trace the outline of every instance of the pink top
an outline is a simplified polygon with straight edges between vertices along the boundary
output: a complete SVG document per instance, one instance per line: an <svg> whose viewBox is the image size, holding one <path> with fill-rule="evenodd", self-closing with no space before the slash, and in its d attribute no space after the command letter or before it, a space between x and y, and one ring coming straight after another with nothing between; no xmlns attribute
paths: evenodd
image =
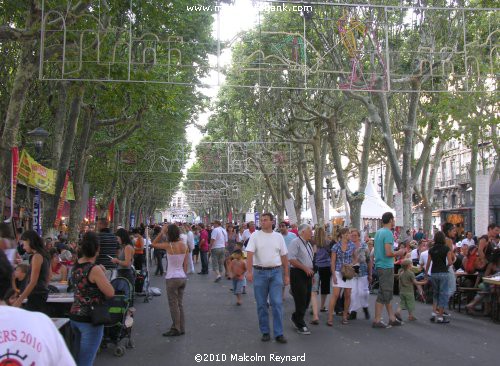
<svg viewBox="0 0 500 366"><path fill-rule="evenodd" d="M171 279L186 278L186 275L184 271L183 266L184 259L186 254L169 254L167 251L167 271L164 279Z"/></svg>

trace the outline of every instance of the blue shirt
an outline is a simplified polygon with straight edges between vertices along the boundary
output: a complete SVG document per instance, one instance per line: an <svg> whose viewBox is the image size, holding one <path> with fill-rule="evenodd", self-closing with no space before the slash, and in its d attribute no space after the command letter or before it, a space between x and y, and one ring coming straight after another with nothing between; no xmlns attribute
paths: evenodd
<svg viewBox="0 0 500 366"><path fill-rule="evenodd" d="M394 258L386 256L385 248L385 244L390 244L392 252L393 251L394 237L392 231L386 228L380 228L376 233L374 240L374 245L375 267L378 269L394 269Z"/></svg>
<svg viewBox="0 0 500 366"><path fill-rule="evenodd" d="M346 252L342 251L342 244L343 243L339 242L332 247L332 253L335 253L336 255L335 271L340 272L343 264L352 264L353 260L353 255L356 249L355 245L351 242L349 241L347 245L347 247Z"/></svg>
<svg viewBox="0 0 500 366"><path fill-rule="evenodd" d="M284 234L283 236L287 249L288 249L290 244L292 240L296 239L297 237L294 233L290 232L288 232L286 236Z"/></svg>

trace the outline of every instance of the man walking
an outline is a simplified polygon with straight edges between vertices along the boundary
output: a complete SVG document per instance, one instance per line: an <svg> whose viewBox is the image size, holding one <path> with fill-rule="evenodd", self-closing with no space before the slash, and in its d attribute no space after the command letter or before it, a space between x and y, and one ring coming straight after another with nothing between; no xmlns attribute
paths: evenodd
<svg viewBox="0 0 500 366"><path fill-rule="evenodd" d="M212 268L215 272L217 276L214 282L219 282L222 277L222 273L224 269L225 248L227 240L223 230L221 226L221 222L217 220L214 223L214 228L212 232L210 243L211 254L212 262Z"/></svg>
<svg viewBox="0 0 500 366"><path fill-rule="evenodd" d="M375 317L372 328L389 328L392 326L399 326L403 323L396 319L391 303L393 295L394 279L394 257L405 255L406 249L404 248L394 252L394 237L391 230L394 226L395 222L394 215L390 212L385 212L382 217L382 223L383 227L377 231L374 241L374 249L375 265L379 281L379 289L375 306ZM388 325L381 321L382 312L385 305L389 318L389 323Z"/></svg>
<svg viewBox="0 0 500 366"><path fill-rule="evenodd" d="M197 273L203 275L208 274L208 260L209 244L208 240L209 236L207 230L205 230L204 224L200 223L199 225L200 231L200 237L199 246L201 261L201 272Z"/></svg>
<svg viewBox="0 0 500 366"><path fill-rule="evenodd" d="M254 293L257 305L257 309L259 321L259 327L262 334L261 340L265 342L270 340L269 312L267 300L269 298L272 307L273 323L273 331L276 342L281 343L288 343L283 334L283 308L282 289L283 285L288 285L289 281L287 250L282 234L273 231L273 222L274 218L271 213L264 213L261 217L261 230L254 233L250 238L247 247L247 280L254 283ZM285 273L283 277L282 270Z"/></svg>
<svg viewBox="0 0 500 366"><path fill-rule="evenodd" d="M314 274L313 267L313 249L309 241L312 237L312 227L307 224L303 224L298 227L299 236L291 241L288 247L289 252L288 254L291 267L290 272L290 284L295 305L295 311L292 315L292 321L299 334L306 335L311 334L305 323L304 318L305 314L310 302L312 286L312 279Z"/></svg>

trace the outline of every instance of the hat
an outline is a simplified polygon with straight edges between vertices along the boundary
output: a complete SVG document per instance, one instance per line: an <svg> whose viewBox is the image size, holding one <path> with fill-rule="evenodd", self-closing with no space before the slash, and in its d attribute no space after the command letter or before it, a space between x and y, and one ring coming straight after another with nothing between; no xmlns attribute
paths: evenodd
<svg viewBox="0 0 500 366"><path fill-rule="evenodd" d="M402 266L406 266L414 264L413 263L411 259L407 258L408 259L404 259L401 263Z"/></svg>

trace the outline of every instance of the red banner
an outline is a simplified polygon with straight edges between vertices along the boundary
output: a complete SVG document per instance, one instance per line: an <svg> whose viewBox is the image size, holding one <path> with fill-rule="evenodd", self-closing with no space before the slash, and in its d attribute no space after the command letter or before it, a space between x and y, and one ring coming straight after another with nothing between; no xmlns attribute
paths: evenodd
<svg viewBox="0 0 500 366"><path fill-rule="evenodd" d="M96 199L97 198L93 197L89 200L89 222L93 223L94 221L95 223L96 211Z"/></svg>
<svg viewBox="0 0 500 366"><path fill-rule="evenodd" d="M61 221L63 208L64 206L64 201L66 200L68 185L70 172L67 169L66 173L62 191L59 201L57 209L57 213L55 222L54 223L54 227L57 228L59 227Z"/></svg>
<svg viewBox="0 0 500 366"><path fill-rule="evenodd" d="M113 197L108 207L108 213L107 218L109 223L112 223L114 218L115 201Z"/></svg>
<svg viewBox="0 0 500 366"><path fill-rule="evenodd" d="M19 151L18 147L12 147L11 152L12 159L11 172L11 199L10 214L10 218L6 221L10 222L12 220L15 207L15 200L17 185L17 178L19 166Z"/></svg>
<svg viewBox="0 0 500 366"><path fill-rule="evenodd" d="M228 223L232 223L233 219L232 212L231 210L228 214L228 215L227 219Z"/></svg>

